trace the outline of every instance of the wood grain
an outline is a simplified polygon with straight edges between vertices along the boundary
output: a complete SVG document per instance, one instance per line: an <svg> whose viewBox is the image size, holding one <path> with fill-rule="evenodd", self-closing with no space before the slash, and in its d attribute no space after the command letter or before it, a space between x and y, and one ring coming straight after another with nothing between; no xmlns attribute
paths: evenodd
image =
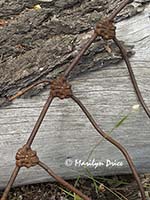
<svg viewBox="0 0 150 200"><path fill-rule="evenodd" d="M138 111L132 111L132 106L138 104L132 85L129 78L127 69L123 61L121 63L113 65L94 72L86 73L71 81L74 93L87 107L98 123L105 131L109 132L122 117L129 114L128 118L124 122L119 128L112 132L112 136L125 146L132 157L139 172L150 172L150 161L149 157L150 147L150 121L141 107ZM94 150L90 159L105 163L108 159L117 162L123 162L123 167L106 167L106 165L95 168L91 167L89 168L93 175L107 175L125 173L130 173L129 168L124 158L118 150L110 144L101 138L93 128L79 108L70 99L62 101L56 98L49 110L33 144L33 149L37 151L39 158L53 169L59 175L67 179L77 177L78 174L87 175L83 168L75 165L75 161L79 160L86 161L89 154L95 145L101 140L100 145ZM16 150L24 144L28 137L32 129L46 99L49 93L48 89L34 97L26 99L21 98L14 101L13 104L7 107L1 108L0 113L0 188L5 186L13 169L15 163L15 159ZM134 45L135 54L130 60L140 88L146 102L150 107L150 55L149 51L150 41L150 23L149 19L150 5L148 4L143 12L133 17L117 23L117 34L119 39L123 40L130 45ZM22 169L14 185L19 185L52 180L42 169L36 167L29 169ZM73 165L68 168L65 164L67 159L73 160Z"/></svg>

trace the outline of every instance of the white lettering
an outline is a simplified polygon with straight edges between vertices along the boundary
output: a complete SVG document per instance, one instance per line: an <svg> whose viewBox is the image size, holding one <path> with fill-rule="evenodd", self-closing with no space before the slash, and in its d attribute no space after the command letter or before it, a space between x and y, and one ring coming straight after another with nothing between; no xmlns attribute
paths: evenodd
<svg viewBox="0 0 150 200"><path fill-rule="evenodd" d="M116 160L112 161L108 159L106 161L106 167L122 167L123 166L123 162L117 162Z"/></svg>

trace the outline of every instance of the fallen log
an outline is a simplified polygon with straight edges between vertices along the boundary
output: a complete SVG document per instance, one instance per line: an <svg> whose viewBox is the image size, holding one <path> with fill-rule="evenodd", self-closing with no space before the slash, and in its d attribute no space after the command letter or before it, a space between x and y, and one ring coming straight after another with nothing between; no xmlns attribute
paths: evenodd
<svg viewBox="0 0 150 200"><path fill-rule="evenodd" d="M15 100L9 105L7 105L7 97L12 96L22 89L39 80L45 79L52 79L62 72L68 65L92 33L92 27L96 22L105 12L109 13L115 3L104 1L100 3L93 1L93 3L80 1L61 1L41 2L41 9L37 11L33 8L37 1L31 1L28 5L25 0L24 6L20 5L17 10L10 10L9 17L4 14L7 12L1 12L1 17L8 22L1 28L0 35L0 42L1 46L0 51L1 56L0 67L0 82L1 86L0 91L0 102L1 106L0 113L0 187L4 187L9 178L15 162L15 156L16 152L26 141L33 127L43 105L49 93L49 87L46 85L38 87L25 95L24 98L19 98ZM87 107L101 127L109 133L113 128L112 136L125 146L132 157L139 172L149 172L150 163L149 160L149 128L150 122L141 107L138 111L133 111L132 106L139 103L134 92L125 64L121 61L121 57L118 49L111 41L107 44L98 39L87 52L79 64L70 77L70 81L73 87L74 92ZM130 173L128 165L118 150L100 137L92 127L80 110L70 99L62 101L56 99L51 106L33 144L33 149L37 151L40 159L48 165L57 173L66 179L75 178L80 174L84 176L86 174L82 165L87 159L90 154L89 165L91 164L90 170L93 175L107 175L125 173ZM149 34L150 30L148 13L150 9L149 3L145 4L139 3L135 3L130 6L116 18L117 34L119 39L124 41L140 88L145 101L149 106L150 98L149 80L150 74L150 56L149 52L150 38ZM19 185L44 181L51 180L46 173L37 167L29 169L22 169L14 185ZM127 116L123 123L116 129L115 125L126 116ZM2 8L8 8L9 5L4 3ZM96 166L98 162L100 166Z"/></svg>

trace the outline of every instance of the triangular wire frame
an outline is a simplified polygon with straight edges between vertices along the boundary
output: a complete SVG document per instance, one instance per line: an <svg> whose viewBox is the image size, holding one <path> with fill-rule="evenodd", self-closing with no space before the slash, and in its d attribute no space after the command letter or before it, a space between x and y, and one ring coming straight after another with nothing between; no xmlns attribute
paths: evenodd
<svg viewBox="0 0 150 200"><path fill-rule="evenodd" d="M120 150L126 159L138 185L141 193L142 200L146 200L145 193L141 182L136 169L132 160L130 156L124 147L118 142L111 137L100 128L92 116L88 111L81 101L74 95L71 89L71 85L68 83L67 78L70 73L78 63L84 53L90 46L97 37L97 36L101 36L105 40L113 39L113 40L118 47L127 66L131 80L138 98L141 104L150 119L150 111L144 101L137 84L130 62L127 56L127 52L122 45L116 38L115 29L113 22L114 17L129 3L134 2L131 0L124 0L116 10L109 17L104 19L97 23L96 28L93 35L85 45L80 52L75 58L71 64L66 70L63 75L51 81L45 80L38 82L26 88L8 99L11 101L27 92L29 90L38 85L42 83L51 84L51 89L50 94L47 100L33 129L26 143L23 147L19 149L16 155L16 165L13 171L9 181L1 198L1 200L6 200L9 192L21 168L21 167L25 167L29 168L38 165L45 170L48 174L54 178L61 184L84 199L89 200L91 199L85 195L53 172L49 167L39 160L38 156L37 156L36 152L31 149L32 144L40 126L54 98L57 97L61 99L70 98L79 106L90 122L100 135L101 135Z"/></svg>

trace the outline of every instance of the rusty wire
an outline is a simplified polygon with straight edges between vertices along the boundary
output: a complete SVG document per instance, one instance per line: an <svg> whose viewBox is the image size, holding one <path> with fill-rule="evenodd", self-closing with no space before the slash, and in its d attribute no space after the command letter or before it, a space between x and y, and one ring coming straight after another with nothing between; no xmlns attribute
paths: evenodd
<svg viewBox="0 0 150 200"><path fill-rule="evenodd" d="M120 50L120 51L125 62L127 66L130 77L131 80L136 94L138 98L138 99L146 113L149 118L150 118L150 111L143 98L141 94L140 90L136 81L136 79L134 73L132 69L131 64L128 58L126 50L120 42L115 36L113 39L116 44Z"/></svg>
<svg viewBox="0 0 150 200"><path fill-rule="evenodd" d="M50 86L50 93L47 100L33 129L26 143L23 147L19 149L16 155L16 165L9 180L7 185L1 198L1 200L6 200L9 192L21 168L24 167L29 168L38 165L46 171L51 176L62 185L68 189L75 193L85 200L90 200L90 198L64 180L53 172L47 165L40 161L38 157L36 152L31 149L32 144L40 126L54 98L57 97L61 99L70 98L78 105L87 117L98 133L115 146L121 151L127 161L132 172L134 176L138 186L141 194L142 200L146 200L144 189L140 180L139 176L132 160L126 149L118 142L111 137L100 128L92 116L85 107L82 103L73 93L71 88L71 84L67 80L70 73L78 63L85 52L99 35L101 37L105 40L109 40L112 39L118 47L127 66L132 83L135 91L140 102L148 116L150 119L150 111L144 101L137 84L130 62L127 56L126 50L124 48L120 43L116 37L115 30L116 29L113 23L115 16L129 3L133 2L133 0L124 0L120 5L108 18L103 19L97 23L94 33L87 43L85 45L80 52L75 58L71 64L66 70L63 75L58 77L52 81L44 80L36 83L26 88L15 95L9 98L9 101L11 101L22 95L34 87L42 83L48 83Z"/></svg>

